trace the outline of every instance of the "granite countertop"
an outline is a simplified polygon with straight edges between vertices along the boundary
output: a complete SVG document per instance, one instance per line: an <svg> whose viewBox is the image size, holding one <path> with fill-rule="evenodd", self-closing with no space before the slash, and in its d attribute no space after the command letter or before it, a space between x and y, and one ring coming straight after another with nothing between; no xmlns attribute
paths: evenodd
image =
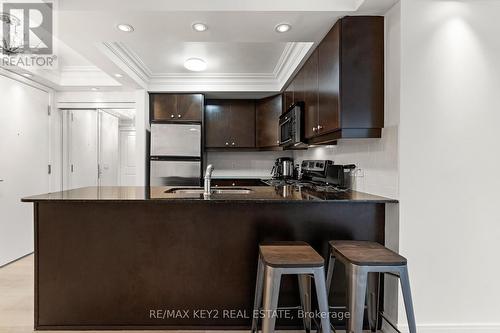
<svg viewBox="0 0 500 333"><path fill-rule="evenodd" d="M146 201L171 202L180 200L198 202L208 201L219 202L271 201L290 202L307 202L316 201L326 202L397 203L397 200L355 191L336 192L332 193L320 192L309 189L288 185L286 186L245 186L244 188L251 191L247 194L221 194L215 193L211 195L209 199L204 199L203 194L189 193L167 193L165 192L178 187L86 187L72 190L50 193L23 198L22 202L49 202L64 201L81 202L94 201L98 202L103 201L117 201L121 202L138 201ZM235 189L232 187L217 187L217 189ZM200 189L196 187L181 187L186 188Z"/></svg>

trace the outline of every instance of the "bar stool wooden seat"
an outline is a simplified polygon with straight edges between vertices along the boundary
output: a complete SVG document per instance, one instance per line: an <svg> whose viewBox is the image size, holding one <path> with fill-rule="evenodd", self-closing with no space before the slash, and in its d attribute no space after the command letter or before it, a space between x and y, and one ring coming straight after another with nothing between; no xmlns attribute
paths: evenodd
<svg viewBox="0 0 500 333"><path fill-rule="evenodd" d="M314 278L317 296L319 310L322 314L321 319L321 326L330 328L330 323L329 318L325 276L324 259L310 246L304 242L277 242L273 243L263 244L259 246L259 255L254 304L254 312L259 311L262 304L262 333L270 333L274 332L276 316L270 315L278 309L278 299L281 280L281 276L287 274L293 274L298 275L299 285L302 307L305 312L311 312L311 295L310 275ZM252 323L252 332L257 332L258 321L259 317L254 315ZM308 317L304 319L304 328L308 333L311 328L311 319Z"/></svg>
<svg viewBox="0 0 500 333"><path fill-rule="evenodd" d="M361 333L363 326L363 317L364 313L366 296L368 295L368 320L372 331L376 331L378 314L378 282L380 273L387 273L399 277L402 290L410 333L416 333L416 326L413 308L406 258L375 242L363 241L330 241L330 256L327 277L327 289L329 292L333 273L335 260L341 261L345 266L347 278L348 289L348 309L350 313L350 317L348 321L347 332ZM383 317L393 328L398 329L384 315Z"/></svg>

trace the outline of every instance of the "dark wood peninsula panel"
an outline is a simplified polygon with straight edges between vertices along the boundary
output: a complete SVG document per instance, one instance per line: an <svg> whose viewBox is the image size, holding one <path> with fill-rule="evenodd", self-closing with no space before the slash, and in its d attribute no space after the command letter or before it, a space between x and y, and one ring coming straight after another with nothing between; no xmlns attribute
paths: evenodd
<svg viewBox="0 0 500 333"><path fill-rule="evenodd" d="M205 110L205 148L227 148L231 149L238 148L255 148L255 100L220 99L218 100L207 100Z"/></svg>
<svg viewBox="0 0 500 333"><path fill-rule="evenodd" d="M201 330L214 329L250 329L250 317L234 316L230 318L221 315L224 310L241 311L251 315L253 302L259 243L275 241L305 241L326 258L329 252L328 244L329 240L370 240L385 244L385 204L396 201L357 192L327 193L301 189L290 191L282 187L259 186L251 188L251 195L214 195L209 201L197 195L186 198L182 195L165 193L166 187L92 187L25 198L24 202L34 202L35 299L34 330L118 330L181 329ZM295 306L300 303L297 280L294 276L284 276L280 293L280 306ZM342 267L334 273L329 305L338 306L345 304L346 282ZM296 317L292 319L280 318L277 322L278 328L300 329L302 321ZM156 315L156 310L189 310L189 317ZM195 317L192 312L200 309L217 310L221 316ZM332 324L341 329L344 323L333 319Z"/></svg>
<svg viewBox="0 0 500 333"><path fill-rule="evenodd" d="M343 138L379 138L384 124L384 18L377 16L356 16L341 18L328 33L304 64L295 77L283 91L283 109L292 104L299 101L305 101L305 135L309 143L314 144L328 143Z"/></svg>

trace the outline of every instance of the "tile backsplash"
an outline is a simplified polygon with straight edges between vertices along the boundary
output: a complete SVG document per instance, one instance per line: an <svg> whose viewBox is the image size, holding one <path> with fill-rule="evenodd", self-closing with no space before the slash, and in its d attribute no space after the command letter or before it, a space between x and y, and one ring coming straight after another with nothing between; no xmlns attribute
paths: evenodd
<svg viewBox="0 0 500 333"><path fill-rule="evenodd" d="M322 146L302 151L295 151L293 156L296 164L306 159L316 159L333 160L335 164L356 164L356 170L354 180L354 189L360 191L378 195L387 196L393 198L398 198L398 126L384 127L381 139L363 139L343 140L339 141L337 146Z"/></svg>
<svg viewBox="0 0 500 333"><path fill-rule="evenodd" d="M292 152L286 151L268 151L246 152L207 152L207 162L214 165L213 177L218 177L267 178L271 178L271 170L277 157L292 157Z"/></svg>

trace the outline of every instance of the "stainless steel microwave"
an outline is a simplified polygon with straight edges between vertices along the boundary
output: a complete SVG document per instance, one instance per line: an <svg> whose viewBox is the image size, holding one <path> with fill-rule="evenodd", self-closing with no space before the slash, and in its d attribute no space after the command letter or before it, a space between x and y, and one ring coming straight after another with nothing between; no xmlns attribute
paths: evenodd
<svg viewBox="0 0 500 333"><path fill-rule="evenodd" d="M286 112L281 115L279 119L280 146L284 148L293 149L297 149L307 147L307 145L304 141L304 102L298 102L293 104L288 108Z"/></svg>

